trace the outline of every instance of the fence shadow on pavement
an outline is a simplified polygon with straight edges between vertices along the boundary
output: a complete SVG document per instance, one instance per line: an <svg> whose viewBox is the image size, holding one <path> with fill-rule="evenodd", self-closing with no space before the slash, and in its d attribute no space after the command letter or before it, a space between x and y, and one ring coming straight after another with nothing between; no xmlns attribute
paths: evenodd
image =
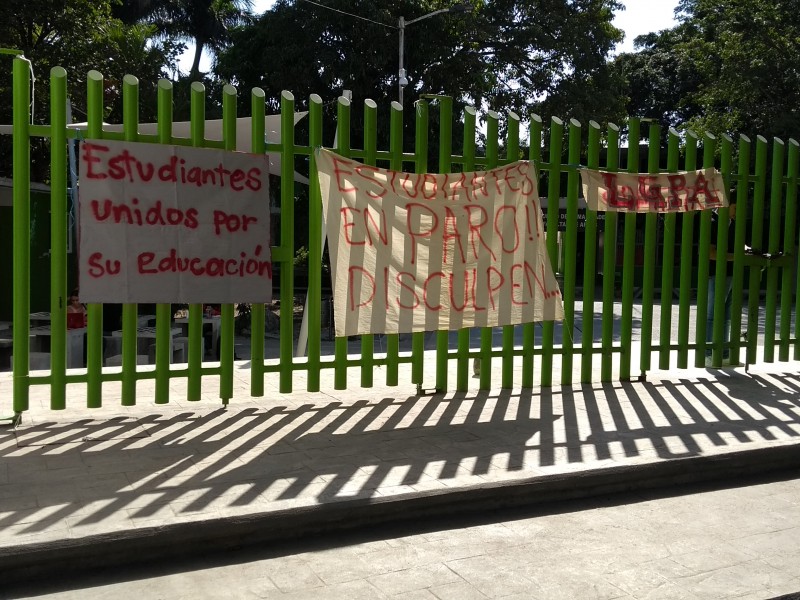
<svg viewBox="0 0 800 600"><path fill-rule="evenodd" d="M724 377L588 385L560 388L368 399L321 401L294 405L195 410L148 414L139 406L137 416L61 421L51 417L0 432L0 529L5 546L68 535L72 537L147 526L161 522L209 518L453 488L561 473L745 449L755 444L800 440L800 378L794 374L746 376L735 372Z"/></svg>

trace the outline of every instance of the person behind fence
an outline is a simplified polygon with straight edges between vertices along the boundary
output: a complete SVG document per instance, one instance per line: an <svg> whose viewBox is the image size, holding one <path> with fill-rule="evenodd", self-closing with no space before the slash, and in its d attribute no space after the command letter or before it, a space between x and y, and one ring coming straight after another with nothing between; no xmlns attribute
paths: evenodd
<svg viewBox="0 0 800 600"><path fill-rule="evenodd" d="M706 352L705 365L708 367L712 366L712 348L710 344L713 340L714 311L716 294L724 294L724 329L723 340L726 345L723 351L723 361L727 363L730 359L730 350L727 345L730 341L732 294L733 266L735 247L735 229L736 207L735 201L730 203L729 210L729 218L727 223L720 223L720 217L717 210L713 211L711 219L711 241L709 257L710 262L709 269L708 297L706 335ZM716 275L718 250L717 245L719 226L724 226L728 228L728 234L725 265L726 276L722 288L717 290L717 280Z"/></svg>
<svg viewBox="0 0 800 600"><path fill-rule="evenodd" d="M67 308L67 325L68 329L76 329L86 327L86 316L87 314L85 306L80 302L78 289L75 289L69 296Z"/></svg>

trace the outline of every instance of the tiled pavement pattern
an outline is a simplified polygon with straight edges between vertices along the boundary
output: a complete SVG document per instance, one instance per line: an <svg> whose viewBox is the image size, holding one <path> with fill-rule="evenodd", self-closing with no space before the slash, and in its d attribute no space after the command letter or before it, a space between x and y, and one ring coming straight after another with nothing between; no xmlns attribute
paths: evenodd
<svg viewBox="0 0 800 600"><path fill-rule="evenodd" d="M800 363L785 363L745 374L743 370L701 370L651 374L645 382L419 396L412 385L333 391L331 381L323 380L323 393L295 392L284 396L269 388L265 398L250 398L247 392L247 363L238 364L235 396L226 410L210 395L200 403L187 403L180 382L173 382L174 400L162 407L146 401L127 409L109 400L101 410L87 410L81 385L70 386L67 411L49 411L43 388L35 388L31 408L17 429L0 425L0 563L13 564L20 574L30 567L112 563L123 555L156 557L163 552L242 543L438 511L446 515L460 509L573 497L800 465ZM0 377L0 398L10 398L10 374ZM148 381L138 387L140 398L148 398Z"/></svg>

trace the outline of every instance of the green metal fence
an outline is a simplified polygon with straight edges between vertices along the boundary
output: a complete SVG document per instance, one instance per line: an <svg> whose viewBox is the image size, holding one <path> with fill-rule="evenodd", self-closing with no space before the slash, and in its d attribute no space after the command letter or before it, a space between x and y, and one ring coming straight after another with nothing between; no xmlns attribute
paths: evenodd
<svg viewBox="0 0 800 600"><path fill-rule="evenodd" d="M280 393L292 392L297 371L306 371L307 391L320 391L322 369L334 369L334 389L346 388L348 371L359 370L361 387L373 387L375 366L383 366L387 385L398 385L401 364L410 363L411 382L420 386L432 376L436 390L468 390L473 359L480 358L479 388L552 386L559 371L561 384L640 377L652 369L703 367L706 354L706 308L714 301L713 365L722 365L724 298L708 299L710 212L646 216L608 212L600 224L596 213L588 212L580 235L578 229L580 166L652 173L717 166L738 200L730 351L735 362L756 362L761 346L766 363L800 358L800 344L793 315L800 295L796 294L798 142L775 140L704 136L666 131L651 123L644 141L638 119L603 129L593 122L530 119L526 153L520 147L520 119L511 112L505 118L505 139L500 139L501 117L492 111L486 115L484 151L479 152L476 110L470 108L455 116L451 98L441 97L417 103L410 117L397 102L390 107L388 150L377 149L378 106L370 100L363 102L364 138L358 145L351 140L351 105L345 97L338 100L335 151L364 162L397 170L428 171L429 136L438 135L438 167L443 172L490 168L525 157L536 163L540 173L540 193L547 198L547 251L555 266L559 261L565 312L564 324L545 323L503 328L499 344L492 329L481 330L476 344L469 331L435 333L435 361L425 361L426 334L414 334L402 352L400 336L361 337L359 356L348 355L348 339L336 338L334 355L321 354L322 271L313 268L308 277L308 358L295 359L293 311L281 311L278 361L264 359L265 306L252 306L250 394L264 396L266 378L276 377ZM28 409L31 386L49 386L52 409L65 409L67 384L86 384L88 407L100 407L105 382L121 382L121 403L126 406L137 403L136 381L155 379L155 403L169 402L171 380L185 377L188 401L201 400L205 376L219 376L219 397L226 403L234 394L234 305L222 306L219 364L203 362L202 304L189 306L189 351L186 365L170 364L171 306L157 305L155 370L137 367L137 305L122 307L122 371L103 368L103 305L89 305L85 369L66 371L67 221L67 139L81 135L66 127L67 74L61 67L52 69L50 125L31 125L28 62L14 60L14 131L13 409L17 414ZM281 153L280 244L272 248L273 261L280 266L280 306L294 306L293 263L295 252L295 157L306 157L310 165L309 265L323 264L321 204L313 151L323 140L323 103L317 94L308 99L308 140L295 139L295 98L287 91L281 97L281 143L264 143L265 93L257 88L251 92L252 151ZM51 342L49 374L30 374L30 341L29 170L30 142L33 137L51 138ZM88 75L88 137L236 149L237 92L231 85L223 88L223 142L208 141L204 136L205 89L197 82L191 89L191 138L171 138L172 87L169 81L158 82L158 134L138 134L138 81L130 75L122 82L124 114L122 134L103 129L103 75L93 70ZM762 265L744 256L744 242L784 256L762 275ZM403 119L415 121L414 153L404 152ZM559 199L567 200L565 231L558 233ZM453 127L463 127L463 148L452 148ZM430 132L429 111L439 111L439 132ZM639 163L640 144L647 143L647 165ZM726 247L727 230L721 227L717 246ZM583 247L581 264L575 249ZM455 382L449 378L455 363Z"/></svg>

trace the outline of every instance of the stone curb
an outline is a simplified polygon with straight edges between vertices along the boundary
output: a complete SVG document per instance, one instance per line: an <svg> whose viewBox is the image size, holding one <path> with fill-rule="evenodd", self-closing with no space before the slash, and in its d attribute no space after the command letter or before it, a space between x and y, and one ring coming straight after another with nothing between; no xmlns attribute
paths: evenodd
<svg viewBox="0 0 800 600"><path fill-rule="evenodd" d="M84 572L161 560L184 560L196 555L297 539L311 535L350 531L369 526L406 522L427 518L548 504L605 495L656 489L695 483L729 481L742 477L792 471L800 475L800 444L785 444L770 447L705 456L672 459L637 465L628 465L469 486L458 489L428 491L386 497L345 500L313 506L154 527L33 544L0 548L4 584L43 576L68 573L72 576Z"/></svg>

